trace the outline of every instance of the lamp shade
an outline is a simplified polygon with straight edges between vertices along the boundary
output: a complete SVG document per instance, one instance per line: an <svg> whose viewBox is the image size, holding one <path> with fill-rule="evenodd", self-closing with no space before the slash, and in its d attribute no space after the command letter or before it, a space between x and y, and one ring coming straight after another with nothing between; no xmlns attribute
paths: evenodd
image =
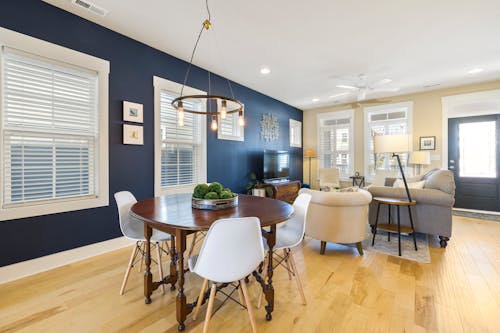
<svg viewBox="0 0 500 333"><path fill-rule="evenodd" d="M428 165L431 163L430 156L430 152L428 151L415 151L410 154L409 163L411 164L424 165Z"/></svg>
<svg viewBox="0 0 500 333"><path fill-rule="evenodd" d="M316 153L314 149L307 149L304 154L304 157L315 157L316 155Z"/></svg>
<svg viewBox="0 0 500 333"><path fill-rule="evenodd" d="M409 135L374 135L374 149L375 153L401 153L409 151Z"/></svg>

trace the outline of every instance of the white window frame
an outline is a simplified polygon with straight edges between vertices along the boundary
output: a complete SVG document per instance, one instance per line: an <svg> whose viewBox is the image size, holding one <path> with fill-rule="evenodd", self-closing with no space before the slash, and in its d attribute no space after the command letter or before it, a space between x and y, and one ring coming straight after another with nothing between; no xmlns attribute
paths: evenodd
<svg viewBox="0 0 500 333"><path fill-rule="evenodd" d="M155 143L154 186L155 196L158 196L177 193L189 193L193 191L195 184L186 185L171 187L166 189L161 186L161 148L162 144L161 135L161 121L160 98L161 91L168 91L178 95L181 90L182 85L178 83L164 79L160 77L154 76L153 78L154 94L154 133ZM206 142L207 116L203 115L194 115L198 117L202 117L201 132L201 164L199 172L200 183L206 183L207 175L207 147ZM206 92L185 86L183 92L184 95L197 95L206 94ZM206 110L206 104L203 104L203 109Z"/></svg>
<svg viewBox="0 0 500 333"><path fill-rule="evenodd" d="M218 120L217 138L219 139L226 140L239 141L243 142L244 140L244 136L245 126L240 126L239 123L239 117L238 113L231 113L232 121L232 129L233 135L229 135L222 133L222 122L227 121L228 121L228 118L224 119L221 118L219 113L217 121ZM226 115L229 116L229 114Z"/></svg>
<svg viewBox="0 0 500 333"><path fill-rule="evenodd" d="M370 181L374 179L369 173L370 149L370 139L372 134L370 128L370 120L369 115L386 113L392 109L402 108L406 108L407 112L407 133L405 133L409 135L409 142L410 150L413 151L413 101L409 101L405 102L401 102L379 105L371 107L365 107L364 111L364 172L366 181ZM403 168L406 168L405 174L411 174L411 167L403 166Z"/></svg>
<svg viewBox="0 0 500 333"><path fill-rule="evenodd" d="M316 150L318 153L318 159L320 159L321 149L320 145L321 141L321 123L326 120L333 120L344 119L349 118L349 166L348 173L353 175L354 169L354 157L355 153L354 134L354 109L344 109L346 110L334 111L336 112L321 113L317 115L317 145ZM319 175L319 170L321 167L321 161L318 161L317 166L317 175ZM339 178L343 180L347 180L350 178L343 177Z"/></svg>
<svg viewBox="0 0 500 333"><path fill-rule="evenodd" d="M302 146L302 122L298 121L299 120L290 119L289 122L290 145L290 147L294 147L301 148Z"/></svg>
<svg viewBox="0 0 500 333"><path fill-rule="evenodd" d="M98 151L95 163L96 167L96 173L95 177L96 191L93 197L58 199L44 201L36 204L30 203L4 208L3 188L0 192L0 221L80 210L105 206L109 206L109 166L108 143L108 91L109 61L105 60L19 33L0 27L0 47L6 47L41 57L46 61L65 64L69 67L75 67L97 72L98 86L98 141L95 146ZM3 92L0 87L0 107L3 107ZM0 83L3 82L3 73L0 65ZM0 161L4 160L3 152L0 148ZM0 175L3 175L3 161L0 165ZM0 134L0 147L3 147L3 138ZM2 128L2 114L0 111L0 128Z"/></svg>

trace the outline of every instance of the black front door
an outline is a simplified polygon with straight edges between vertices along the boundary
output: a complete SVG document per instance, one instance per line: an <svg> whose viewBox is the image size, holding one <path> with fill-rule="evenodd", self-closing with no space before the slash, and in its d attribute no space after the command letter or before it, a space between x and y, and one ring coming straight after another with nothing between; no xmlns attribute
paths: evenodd
<svg viewBox="0 0 500 333"><path fill-rule="evenodd" d="M448 142L449 152L448 169L453 171L456 185L455 207L479 210L500 211L500 181L498 176L499 162L500 115L481 116L458 118L452 118L448 120L448 127L449 131Z"/></svg>

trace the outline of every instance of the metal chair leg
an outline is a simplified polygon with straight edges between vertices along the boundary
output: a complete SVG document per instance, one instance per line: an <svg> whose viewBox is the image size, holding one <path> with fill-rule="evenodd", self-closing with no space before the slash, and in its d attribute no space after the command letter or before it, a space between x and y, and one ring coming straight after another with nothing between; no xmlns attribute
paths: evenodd
<svg viewBox="0 0 500 333"><path fill-rule="evenodd" d="M401 256L401 238L400 221L400 208L399 206L395 206L397 207L397 214L398 222L397 220L398 230L398 246L399 256Z"/></svg>
<svg viewBox="0 0 500 333"><path fill-rule="evenodd" d="M378 222L380 209L380 201L377 206L377 210L376 217L375 226L373 231L372 246L374 246L375 238L377 231Z"/></svg>
<svg viewBox="0 0 500 333"><path fill-rule="evenodd" d="M409 206L408 205L408 210L409 216L411 227L413 231L412 233L414 244L415 251L418 251L417 246L416 237L414 227L412 215L411 211L411 207Z"/></svg>

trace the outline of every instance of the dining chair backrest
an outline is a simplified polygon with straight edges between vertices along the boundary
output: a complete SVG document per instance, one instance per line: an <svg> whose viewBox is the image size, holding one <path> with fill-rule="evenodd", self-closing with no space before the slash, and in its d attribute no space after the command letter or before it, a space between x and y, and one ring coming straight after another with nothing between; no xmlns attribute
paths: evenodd
<svg viewBox="0 0 500 333"><path fill-rule="evenodd" d="M294 211L294 215L290 219L285 222L285 228L289 228L293 230L296 236L289 240L290 242L289 246L292 247L301 241L304 235L306 226L306 220L308 208L312 197L309 193L300 193L295 200L293 204Z"/></svg>
<svg viewBox="0 0 500 333"><path fill-rule="evenodd" d="M212 224L206 236L195 265L193 271L197 274L211 281L218 282L231 282L240 280L253 272L256 268L264 259L264 250L262 242L262 235L260 225L260 220L256 217L246 217L244 218L239 218L219 219Z"/></svg>
<svg viewBox="0 0 500 333"><path fill-rule="evenodd" d="M144 228L142 223L136 223L138 222L131 223L129 213L131 206L137 202L136 198L134 196L131 192L127 191L122 191L114 194L118 209L119 217L120 228L124 236L128 238L135 239L144 239Z"/></svg>

